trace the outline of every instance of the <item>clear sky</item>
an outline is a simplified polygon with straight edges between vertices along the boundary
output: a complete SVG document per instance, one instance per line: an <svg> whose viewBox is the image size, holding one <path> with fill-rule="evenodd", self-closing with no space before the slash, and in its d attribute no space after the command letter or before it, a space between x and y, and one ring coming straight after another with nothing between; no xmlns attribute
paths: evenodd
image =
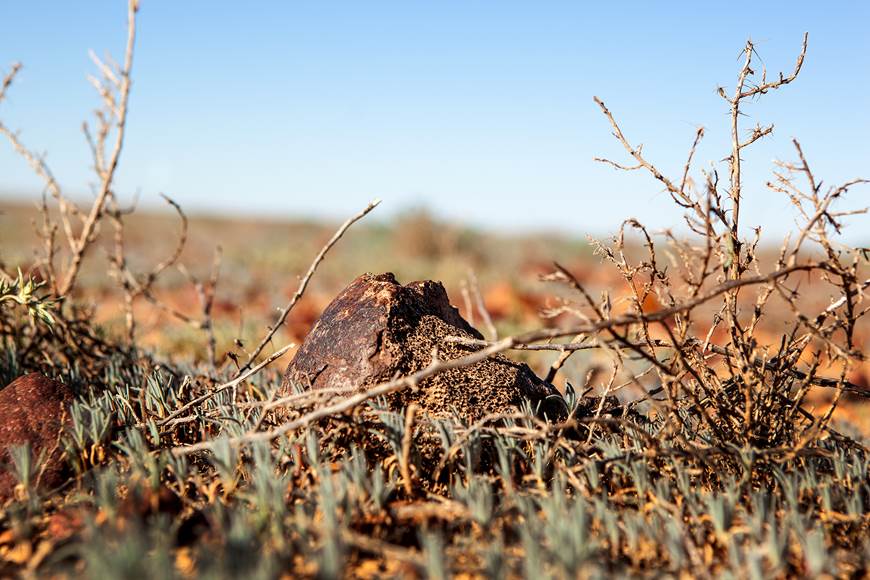
<svg viewBox="0 0 870 580"><path fill-rule="evenodd" d="M665 171L678 175L697 124L706 126L708 136L697 158L707 164L727 155L727 106L716 94L717 85L733 86L744 41L751 36L770 71L792 70L804 30L811 34L804 72L796 83L750 107L747 127L757 121L776 124L774 137L750 152L745 225L761 223L777 233L790 228L793 215L786 200L763 187L773 158L792 158L791 137L799 137L819 176L829 183L870 174L870 2L699 2L673 3L457 1L249 2L142 0L127 145L119 185L125 195L140 188L144 201L158 203L157 192L166 192L188 209L281 216L345 216L375 197L384 198L381 215L423 205L446 217L495 228L553 228L579 235L608 233L630 215L658 228L679 224L679 216L650 177L624 174L592 161L595 155L626 161L591 97L599 95L616 115L629 139L645 144L645 154ZM79 127L97 101L84 75L91 71L87 49L121 56L125 30L125 1L60 2L0 0L0 71L18 59L25 65L0 115L32 148L43 150L67 191L88 196L88 151ZM40 185L5 143L0 144L0 195L36 195ZM854 219L850 235L870 242L870 218ZM852 193L855 204L870 198L869 188Z"/></svg>

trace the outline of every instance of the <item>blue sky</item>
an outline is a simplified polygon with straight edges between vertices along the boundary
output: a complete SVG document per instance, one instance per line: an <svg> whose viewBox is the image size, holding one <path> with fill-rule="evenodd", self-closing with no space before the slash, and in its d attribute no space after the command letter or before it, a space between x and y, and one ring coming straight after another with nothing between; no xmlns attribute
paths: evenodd
<svg viewBox="0 0 870 580"><path fill-rule="evenodd" d="M791 70L804 30L811 34L805 70L796 83L750 107L747 127L757 121L776 124L775 135L749 153L745 225L763 224L774 234L791 228L793 215L786 200L763 187L773 158L792 158L791 137L799 138L819 176L830 183L870 173L870 44L868 3L772 2L692 3L542 2L217 2L142 0L128 139L118 183L124 196L141 189L144 202L156 204L164 191L191 211L240 212L271 216L345 216L375 197L383 197L382 216L423 205L448 218L494 228L555 229L580 236L610 233L628 215L657 228L679 225L679 216L655 182L641 174L625 174L591 161L594 155L626 160L591 97L598 94L618 117L624 130L664 172L679 173L697 124L708 129L698 160L715 163L727 154L727 110L715 87L734 85L742 44L751 36L770 71ZM56 2L0 0L0 71L18 59L25 65L0 114L31 148L47 151L50 164L69 192L88 196L88 152L79 127L97 101L84 75L91 71L87 49L121 55L124 39L125 1ZM5 144L0 144L0 195L36 196L40 185ZM853 219L849 237L865 240L870 218ZM853 206L868 198L870 188L852 192Z"/></svg>

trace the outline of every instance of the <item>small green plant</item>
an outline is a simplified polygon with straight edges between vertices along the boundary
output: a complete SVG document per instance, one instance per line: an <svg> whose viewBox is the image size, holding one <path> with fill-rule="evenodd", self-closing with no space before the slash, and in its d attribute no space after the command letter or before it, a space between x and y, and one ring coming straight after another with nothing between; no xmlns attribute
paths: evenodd
<svg viewBox="0 0 870 580"><path fill-rule="evenodd" d="M7 303L13 303L25 309L31 320L41 322L50 327L55 323L55 318L52 312L57 302L48 295L37 293L46 283L37 280L31 275L25 276L19 268L17 278L11 279L5 279L0 275L0 305Z"/></svg>
<svg viewBox="0 0 870 580"><path fill-rule="evenodd" d="M29 442L19 445L14 445L9 448L9 454L11 461L10 470L18 483L19 489L25 498L32 504L36 502L37 498L35 495L36 484L45 456L45 450L34 456L33 450Z"/></svg>

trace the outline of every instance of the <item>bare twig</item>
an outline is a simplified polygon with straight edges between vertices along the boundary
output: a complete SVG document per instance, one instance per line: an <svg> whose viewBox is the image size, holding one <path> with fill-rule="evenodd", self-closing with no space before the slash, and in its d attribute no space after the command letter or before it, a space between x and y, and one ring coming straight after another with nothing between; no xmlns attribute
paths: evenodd
<svg viewBox="0 0 870 580"><path fill-rule="evenodd" d="M477 278L473 270L469 270L469 284L470 290L473 296L478 310L491 340L498 340L498 331L494 324L491 316L485 304L479 285Z"/></svg>
<svg viewBox="0 0 870 580"><path fill-rule="evenodd" d="M112 110L115 114L115 137L114 144L107 158L102 153L100 159L106 159L105 164L96 168L101 180L96 198L89 212L83 222L81 233L74 239L71 248L72 254L63 279L56 291L60 297L66 296L75 284L85 253L94 240L96 227L101 218L108 199L113 194L112 187L123 147L126 127L129 97L132 82L131 77L136 31L136 14L138 10L138 0L128 0L128 31L123 68L119 72L119 78L115 78L117 93L117 106L112 105Z"/></svg>
<svg viewBox="0 0 870 580"><path fill-rule="evenodd" d="M288 315L303 295L312 277L328 252L341 238L348 229L355 223L360 220L381 203L379 199L371 202L366 208L343 223L328 242L323 246L311 264L290 301L284 309L282 309L276 321L269 328L267 333L256 347L249 355L247 360L240 368L238 372L240 374L247 370L269 343L277 331L284 323Z"/></svg>
<svg viewBox="0 0 870 580"><path fill-rule="evenodd" d="M296 346L293 342L281 348L249 370L241 374L229 381L213 388L207 393L193 399L180 407L158 422L156 426L161 427L166 425L192 408L199 405L208 400L225 391L236 387L250 377L256 374L261 370L282 356L288 351Z"/></svg>

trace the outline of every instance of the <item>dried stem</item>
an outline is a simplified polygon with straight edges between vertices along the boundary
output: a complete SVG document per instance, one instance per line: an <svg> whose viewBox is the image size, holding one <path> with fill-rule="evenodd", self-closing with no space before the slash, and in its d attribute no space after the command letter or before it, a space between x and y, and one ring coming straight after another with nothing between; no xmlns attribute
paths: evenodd
<svg viewBox="0 0 870 580"><path fill-rule="evenodd" d="M246 371L270 342L277 331L284 323L289 314L301 298L318 267L332 247L337 243L351 226L364 217L380 204L380 200L373 200L366 208L343 223L329 240L321 249L311 264L290 301L280 313L276 321L269 328L267 333L256 347L248 356L247 360L238 371L238 375Z"/></svg>

